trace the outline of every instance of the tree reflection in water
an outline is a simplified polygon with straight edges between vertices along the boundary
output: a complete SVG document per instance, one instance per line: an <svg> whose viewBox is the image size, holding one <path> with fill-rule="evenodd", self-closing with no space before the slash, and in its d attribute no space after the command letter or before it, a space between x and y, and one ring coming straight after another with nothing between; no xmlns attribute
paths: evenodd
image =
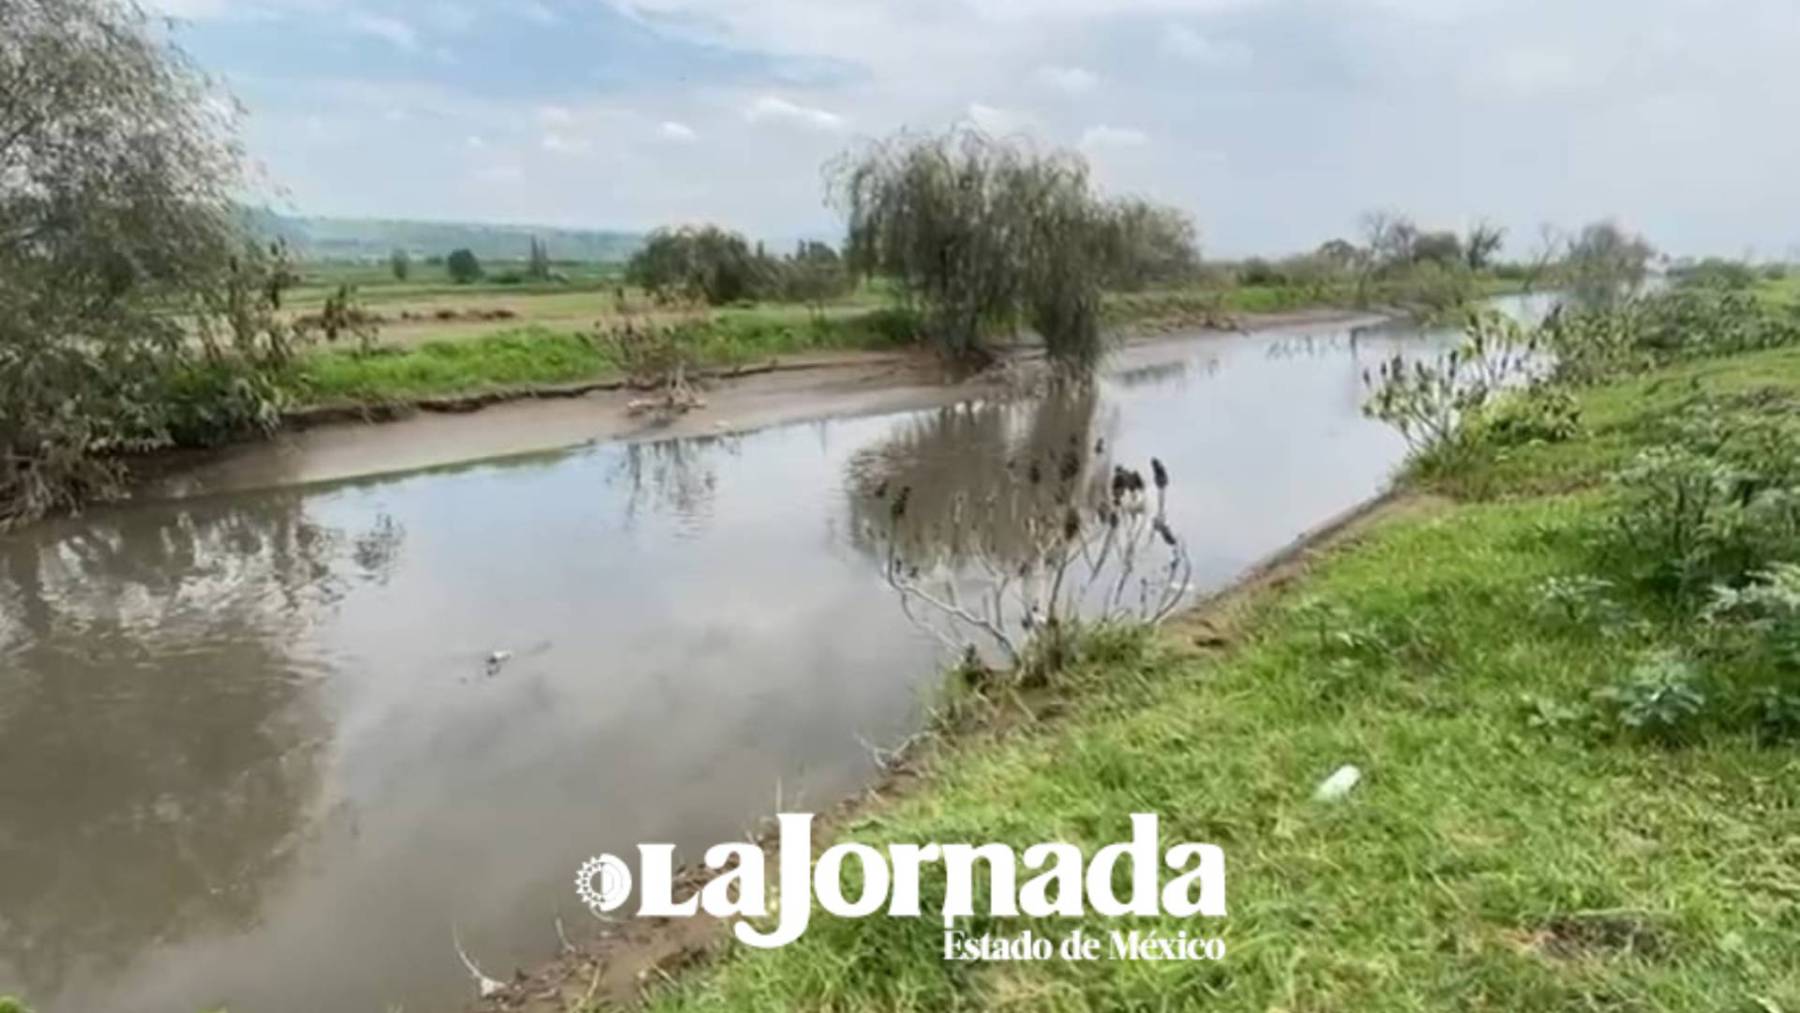
<svg viewBox="0 0 1800 1013"><path fill-rule="evenodd" d="M385 581L405 535L387 516L354 534L309 521L298 493L102 513L0 537L0 811L0 977L36 996L52 996L79 980L109 977L150 947L255 923L263 898L287 873L321 795L323 757L331 729L317 692L322 668L298 646L310 621L339 602L352 581Z"/></svg>

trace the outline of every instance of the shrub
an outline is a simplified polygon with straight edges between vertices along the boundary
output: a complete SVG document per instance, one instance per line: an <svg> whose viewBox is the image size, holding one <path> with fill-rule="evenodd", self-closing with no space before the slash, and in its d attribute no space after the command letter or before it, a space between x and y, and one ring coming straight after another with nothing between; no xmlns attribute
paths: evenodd
<svg viewBox="0 0 1800 1013"><path fill-rule="evenodd" d="M1692 665L1673 652L1659 652L1642 661L1626 677L1596 693L1596 700L1610 717L1626 729L1670 741L1684 737L1703 711L1707 700L1698 685L1698 676Z"/></svg>
<svg viewBox="0 0 1800 1013"><path fill-rule="evenodd" d="M1461 346L1432 360L1406 358L1398 354L1380 366L1375 376L1364 375L1373 392L1362 408L1365 414L1390 424L1406 439L1416 460L1430 467L1446 466L1475 444L1473 423L1501 393L1532 379L1537 370L1535 338L1528 338L1516 323L1495 311L1470 313Z"/></svg>
<svg viewBox="0 0 1800 1013"><path fill-rule="evenodd" d="M1720 537L1728 527L1722 517L1732 508L1735 473L1720 461L1681 446L1658 446L1642 452L1614 478L1622 493L1615 515L1619 543L1623 551L1641 560L1639 577L1654 587L1679 594L1709 583L1721 574L1721 557L1726 551Z"/></svg>
<svg viewBox="0 0 1800 1013"><path fill-rule="evenodd" d="M170 371L164 383L162 397L164 424L169 440L179 446L202 447L216 446L242 438L267 435L277 430L287 398L276 378L267 371L250 368L237 359L183 364Z"/></svg>
<svg viewBox="0 0 1800 1013"><path fill-rule="evenodd" d="M1560 387L1539 385L1496 398L1474 418L1474 438L1499 446L1514 446L1532 443L1557 443L1572 439L1581 433L1581 414L1578 402L1567 390Z"/></svg>
<svg viewBox="0 0 1800 1013"><path fill-rule="evenodd" d="M1611 581L1585 574L1566 577L1551 577L1536 587L1536 612L1553 618L1570 627L1598 626L1606 630L1616 629L1626 616L1624 610L1609 594L1615 587Z"/></svg>
<svg viewBox="0 0 1800 1013"><path fill-rule="evenodd" d="M453 283L460 284L469 284L482 279L483 270L479 260L473 252L465 247L454 251L446 257L445 265L448 276Z"/></svg>
<svg viewBox="0 0 1800 1013"><path fill-rule="evenodd" d="M1713 599L1704 613L1709 620L1736 620L1757 636L1778 665L1791 670L1800 670L1800 563L1776 563L1768 569L1754 573L1746 586L1736 587L1721 585L1713 587Z"/></svg>
<svg viewBox="0 0 1800 1013"><path fill-rule="evenodd" d="M740 234L711 225L656 229L627 264L626 279L660 299L677 297L703 301L712 306L724 306L746 300L753 301L776 291L779 268Z"/></svg>

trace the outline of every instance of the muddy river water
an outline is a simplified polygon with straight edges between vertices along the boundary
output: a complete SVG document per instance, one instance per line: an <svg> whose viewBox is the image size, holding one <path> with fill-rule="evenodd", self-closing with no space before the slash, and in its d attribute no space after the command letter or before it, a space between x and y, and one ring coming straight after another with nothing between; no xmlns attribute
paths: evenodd
<svg viewBox="0 0 1800 1013"><path fill-rule="evenodd" d="M1245 336L1169 339L1118 354L1094 396L1002 401L774 427L741 435L607 444L397 476L121 506L0 536L0 993L17 992L48 1013L454 1009L473 995L451 935L492 974L553 956L556 916L582 931L570 877L585 856L666 840L692 855L775 810L823 808L872 776L867 743L894 742L914 729L939 680L939 647L901 615L864 528L874 510L858 489L877 475L917 487L916 513L961 484L989 482L1024 445L1106 441L1115 459L1141 466L1158 454L1175 477L1169 515L1191 548L1197 589L1217 588L1259 558L1380 490L1404 451L1396 435L1359 415L1365 367L1432 337L1398 328L1319 325Z"/></svg>

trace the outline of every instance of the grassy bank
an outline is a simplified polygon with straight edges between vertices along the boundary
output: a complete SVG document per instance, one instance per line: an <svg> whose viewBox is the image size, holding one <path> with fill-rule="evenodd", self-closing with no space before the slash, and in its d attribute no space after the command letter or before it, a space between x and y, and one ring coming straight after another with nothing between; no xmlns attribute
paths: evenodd
<svg viewBox="0 0 1800 1013"><path fill-rule="evenodd" d="M1286 586L1261 591L1232 612L1143 643L1116 645L1072 675L1048 725L944 748L922 790L848 828L847 837L868 842L1069 840L1089 849L1127 836L1129 812L1159 812L1165 841L1215 841L1227 852L1230 916L1214 923L1087 922L1089 932L1136 927L1223 935L1230 951L1223 962L961 963L943 961L941 927L928 920L814 918L809 935L782 951L743 950L654 997L657 1009L1215 1009L1219 1010L1530 1009L1794 1010L1800 1007L1800 786L1787 693L1800 660L1763 646L1766 627L1705 618L1706 582L1670 584L1656 528L1642 528L1645 488L1609 478L1650 446L1703 447L1709 418L1750 434L1800 415L1800 350L1786 349L1690 363L1580 393L1583 433L1569 442L1497 448L1446 489L1463 497L1418 496ZM1311 802L1313 786L1343 762L1362 766L1366 781L1338 805ZM968 932L1063 934L1075 924L975 919Z"/></svg>
<svg viewBox="0 0 1800 1013"><path fill-rule="evenodd" d="M567 383L615 377L621 369L609 345L586 332L527 325L465 340L433 340L409 347L381 346L367 353L348 349L322 349L305 356L284 379L291 400L300 404L385 401ZM703 366L732 366L811 351L893 348L904 345L905 319L884 311L805 317L751 310L718 315L687 325L683 337L693 360Z"/></svg>
<svg viewBox="0 0 1800 1013"><path fill-rule="evenodd" d="M290 400L299 405L380 402L605 379L617 375L619 367L604 342L591 339L593 321L610 315L611 293L504 293L505 306L519 321L497 328L454 322L443 326L444 336L383 343L369 353L342 347L318 349L304 357L284 382ZM703 366L733 366L812 351L893 349L911 346L917 339L917 324L903 312L880 307L878 297L865 292L819 311L803 306L773 304L728 308L689 318L681 324L693 359ZM1352 292L1281 286L1234 286L1220 289L1181 289L1112 294L1105 300L1104 317L1110 327L1222 325L1241 315L1352 305ZM498 304L470 291L457 306L474 313ZM429 316L424 303L414 308Z"/></svg>

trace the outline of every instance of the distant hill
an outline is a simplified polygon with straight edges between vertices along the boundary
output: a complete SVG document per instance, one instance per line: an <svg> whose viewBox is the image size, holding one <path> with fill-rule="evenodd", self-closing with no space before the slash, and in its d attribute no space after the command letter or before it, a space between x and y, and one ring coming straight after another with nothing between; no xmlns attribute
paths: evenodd
<svg viewBox="0 0 1800 1013"><path fill-rule="evenodd" d="M642 244L643 236L632 232L576 230L541 227L473 223L287 216L264 210L250 212L252 227L265 236L284 239L301 259L382 260L398 247L417 257L443 256L459 248L468 248L483 260L521 260L527 257L532 236L544 242L553 260L616 262L626 260Z"/></svg>

